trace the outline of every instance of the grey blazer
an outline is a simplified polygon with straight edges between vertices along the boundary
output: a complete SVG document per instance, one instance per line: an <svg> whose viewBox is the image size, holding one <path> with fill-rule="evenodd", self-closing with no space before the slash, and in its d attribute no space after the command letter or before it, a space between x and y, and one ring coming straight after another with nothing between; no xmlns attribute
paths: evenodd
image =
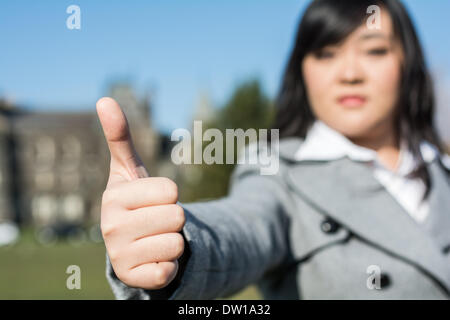
<svg viewBox="0 0 450 320"><path fill-rule="evenodd" d="M107 257L107 278L117 299L209 299L228 296L253 283L257 284L266 299L448 299L450 295L450 186L448 174L436 161L429 165L432 181L429 216L423 225L418 225L373 176L369 168L364 165L345 158L333 161L295 161L294 155L301 143L300 139L293 138L280 141L280 168L277 175L262 176L257 165L238 165L233 174L229 196L213 201L185 204L186 223L183 232L190 255L173 284L165 289L151 291L129 287L117 279Z"/></svg>

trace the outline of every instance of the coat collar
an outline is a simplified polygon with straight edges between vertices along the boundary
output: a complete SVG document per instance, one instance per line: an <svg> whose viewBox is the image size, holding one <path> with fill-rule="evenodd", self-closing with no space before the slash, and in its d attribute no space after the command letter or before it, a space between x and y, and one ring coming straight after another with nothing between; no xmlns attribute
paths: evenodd
<svg viewBox="0 0 450 320"><path fill-rule="evenodd" d="M305 140L298 137L287 137L282 139L281 139L278 145L280 158L286 161L291 162L313 161L316 159L306 157L299 159L298 154L299 149L304 146ZM429 163L435 162L439 157L444 166L450 171L450 156L446 154L439 154L435 147L428 143L422 143L420 149L425 161ZM324 158L315 160L319 161L332 160L337 160L343 157L335 157L327 159Z"/></svg>
<svg viewBox="0 0 450 320"><path fill-rule="evenodd" d="M432 181L440 181L438 188L432 188L430 202L435 222L429 225L439 236L434 238L423 227L419 226L374 177L370 169L362 163L352 161L347 158L331 161L297 161L294 153L303 141L292 137L280 144L280 157L293 163L285 174L288 182L299 196L324 212L357 235L395 255L402 257L416 264L433 275L450 290L450 273L440 246L450 241L450 214L444 214L449 212L450 204L450 185L441 181L445 178L436 160L429 164Z"/></svg>
<svg viewBox="0 0 450 320"><path fill-rule="evenodd" d="M300 148L299 147L295 154L295 158L300 161L316 161L334 160L347 157L355 161L376 161L377 155L375 151L356 145L344 136L321 121L317 119L308 131L308 133Z"/></svg>
<svg viewBox="0 0 450 320"><path fill-rule="evenodd" d="M316 120L309 130L306 138L295 153L295 159L299 161L328 161L335 160L347 157L353 161L362 162L372 162L378 167L387 170L383 164L379 162L377 153L373 150L363 147L357 145L340 133L330 127L320 120ZM408 149L406 141L402 140L401 144L399 161L398 162L396 175L406 176L415 169L416 163L412 154ZM425 141L420 144L421 153L425 162L430 163L436 159L439 155L439 151L432 145Z"/></svg>

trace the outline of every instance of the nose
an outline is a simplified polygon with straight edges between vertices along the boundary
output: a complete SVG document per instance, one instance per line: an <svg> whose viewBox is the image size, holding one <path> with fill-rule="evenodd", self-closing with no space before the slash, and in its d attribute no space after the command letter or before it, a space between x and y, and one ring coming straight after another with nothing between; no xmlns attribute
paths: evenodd
<svg viewBox="0 0 450 320"><path fill-rule="evenodd" d="M351 53L346 53L342 58L341 63L339 67L339 80L341 84L350 85L360 84L364 82L364 74L360 64L355 54Z"/></svg>

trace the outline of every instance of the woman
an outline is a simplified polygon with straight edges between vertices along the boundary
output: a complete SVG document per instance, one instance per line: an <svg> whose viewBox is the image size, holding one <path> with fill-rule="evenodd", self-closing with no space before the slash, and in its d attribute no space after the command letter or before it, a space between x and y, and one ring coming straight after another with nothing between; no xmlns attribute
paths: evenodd
<svg viewBox="0 0 450 320"><path fill-rule="evenodd" d="M280 171L274 176L261 176L257 165L240 165L235 170L229 195L222 199L203 203L183 204L184 214L177 203L176 185L160 178L148 178L133 149L125 119L114 101L106 97L98 102L98 111L111 152L111 176L102 203L102 229L108 253L107 276L117 297L132 299L207 299L230 295L252 283L257 283L266 299L445 299L450 297L450 190L448 162L433 125L433 92L421 49L411 22L403 6L398 0L368 1L315 0L308 7L301 21L292 53L286 69L279 96L277 124L282 138L279 145ZM381 9L379 29L368 23L367 8L375 4Z"/></svg>

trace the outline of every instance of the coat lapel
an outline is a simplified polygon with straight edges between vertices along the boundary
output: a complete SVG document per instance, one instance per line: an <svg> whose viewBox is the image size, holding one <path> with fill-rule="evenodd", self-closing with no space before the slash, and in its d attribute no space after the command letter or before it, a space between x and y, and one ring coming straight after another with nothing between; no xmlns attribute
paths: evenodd
<svg viewBox="0 0 450 320"><path fill-rule="evenodd" d="M396 255L413 262L431 274L450 290L450 276L441 252L427 232L414 221L409 215L373 176L371 170L364 163L357 163L345 158L340 160L328 162L302 162L294 166L286 173L288 182L303 199L325 212L331 217L357 235ZM443 195L438 194L433 205L437 206L442 200ZM443 236L445 242L448 236Z"/></svg>

